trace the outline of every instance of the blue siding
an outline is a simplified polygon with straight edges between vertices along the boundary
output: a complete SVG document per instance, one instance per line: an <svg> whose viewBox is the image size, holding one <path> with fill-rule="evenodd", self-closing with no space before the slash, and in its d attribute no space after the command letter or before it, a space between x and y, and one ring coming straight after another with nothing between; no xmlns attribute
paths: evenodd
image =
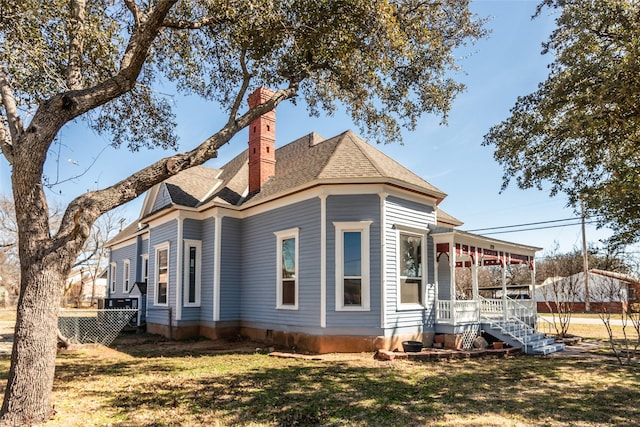
<svg viewBox="0 0 640 427"><path fill-rule="evenodd" d="M363 328L380 327L381 289L380 212L380 199L378 195L350 195L328 196L327 201L327 222L326 226L327 234L327 328ZM370 228L370 310L353 312L343 311L336 311L335 290L335 267L336 263L335 256L335 228L333 223L338 222L363 221L373 221Z"/></svg>
<svg viewBox="0 0 640 427"><path fill-rule="evenodd" d="M242 290L241 289L242 280L241 273L243 269L241 245L242 239L242 221L234 218L224 217L222 220L221 230L220 291L220 321L235 320L240 320Z"/></svg>
<svg viewBox="0 0 640 427"><path fill-rule="evenodd" d="M450 300L452 296L451 293L451 269L449 264L450 260L448 255L442 254L438 263L438 298L441 300Z"/></svg>
<svg viewBox="0 0 640 427"><path fill-rule="evenodd" d="M115 262L117 266L116 277L116 287L115 292L111 292L110 287L112 278L109 276L108 286L110 297L115 298L129 297L129 293L124 291L124 278L123 274L124 270L124 260L128 259L130 261L129 282L130 289L133 286L135 275L137 246L134 240L132 244L111 251L110 262ZM111 274L111 269L109 269L109 275Z"/></svg>
<svg viewBox="0 0 640 427"><path fill-rule="evenodd" d="M284 331L288 327L320 326L320 253L320 200L316 198L252 216L243 220L242 229L241 282L243 286L241 296L241 316L243 321L256 322L279 325ZM299 227L298 282L299 301L297 310L276 309L276 251L277 239L274 232L290 229ZM233 282L238 283L238 275ZM224 235L224 241L228 241Z"/></svg>
<svg viewBox="0 0 640 427"><path fill-rule="evenodd" d="M185 219L183 222L183 239L188 240L193 240L202 241L202 221L191 219ZM181 278L182 276L181 291L181 301L178 303L184 306L185 297L188 290L188 272L184 269L185 263L184 261L188 255L185 248L183 246L182 260L180 268L182 271ZM200 307L183 307L182 309L181 320L188 321L200 320ZM202 279L202 265L198 267L201 269L201 281Z"/></svg>
<svg viewBox="0 0 640 427"><path fill-rule="evenodd" d="M435 224L435 211L433 206L390 196L385 200L385 273L386 293L385 306L386 318L386 328L398 328L423 325L429 329L434 327L435 301L433 243L432 238L428 235L426 240L425 257L423 263L426 273L426 292L425 309L407 310L398 310L398 279L397 240L398 232L395 226L402 226L423 229L427 229Z"/></svg>
<svg viewBox="0 0 640 427"><path fill-rule="evenodd" d="M162 183L157 194L156 199L152 208L152 212L156 211L162 208L171 204L171 200L165 183Z"/></svg>
<svg viewBox="0 0 640 427"><path fill-rule="evenodd" d="M202 251L201 290L201 299L200 316L201 320L206 320L211 321L213 318L213 291L215 236L215 218L209 218L202 221L201 228Z"/></svg>
<svg viewBox="0 0 640 427"><path fill-rule="evenodd" d="M177 227L177 221L173 220L151 229L149 245L149 273L148 296L148 313L147 322L167 325L169 317L169 307L171 310L171 318L175 321L176 297L176 285ZM169 241L169 263L168 306L154 306L156 289L156 279L155 268L156 264L155 253L155 246Z"/></svg>

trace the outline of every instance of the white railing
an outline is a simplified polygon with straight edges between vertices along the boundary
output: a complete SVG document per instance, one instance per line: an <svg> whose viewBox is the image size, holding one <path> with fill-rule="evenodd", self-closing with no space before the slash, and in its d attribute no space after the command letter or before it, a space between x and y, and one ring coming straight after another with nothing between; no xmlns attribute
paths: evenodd
<svg viewBox="0 0 640 427"><path fill-rule="evenodd" d="M503 304L503 299L487 299L479 296L480 300L480 309L481 315L491 317L502 316L504 315Z"/></svg>
<svg viewBox="0 0 640 427"><path fill-rule="evenodd" d="M438 323L455 324L474 323L479 321L480 305L478 301L470 300L461 300L457 301L443 300L437 300L436 308L437 307L436 319Z"/></svg>
<svg viewBox="0 0 640 427"><path fill-rule="evenodd" d="M506 299L507 305L507 317L510 318L515 317L522 320L526 322L527 321L535 318L537 314L536 303L532 300L516 300L508 298Z"/></svg>
<svg viewBox="0 0 640 427"><path fill-rule="evenodd" d="M453 325L469 323L479 322L481 317L488 319L516 319L534 328L537 314L535 301L531 300L497 299L487 299L479 296L479 300L437 300L436 305L436 319L438 323L453 324Z"/></svg>
<svg viewBox="0 0 640 427"><path fill-rule="evenodd" d="M541 317L537 316L536 319L536 323L535 328L537 332L542 333L548 336L553 336L557 334L556 330L553 323Z"/></svg>

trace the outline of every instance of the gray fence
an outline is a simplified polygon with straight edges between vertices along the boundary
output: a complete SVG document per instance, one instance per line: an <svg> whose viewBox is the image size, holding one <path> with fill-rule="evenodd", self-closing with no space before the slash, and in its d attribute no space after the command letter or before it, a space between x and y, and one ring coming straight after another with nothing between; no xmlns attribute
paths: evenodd
<svg viewBox="0 0 640 427"><path fill-rule="evenodd" d="M77 343L98 343L107 346L111 344L133 317L137 315L138 309L62 309L59 311L58 326L62 334L71 341Z"/></svg>

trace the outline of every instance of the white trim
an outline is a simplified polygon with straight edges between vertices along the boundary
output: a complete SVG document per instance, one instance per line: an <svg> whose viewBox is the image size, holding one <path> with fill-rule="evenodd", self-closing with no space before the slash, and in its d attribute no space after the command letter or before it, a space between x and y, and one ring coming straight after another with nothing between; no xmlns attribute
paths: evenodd
<svg viewBox="0 0 640 427"><path fill-rule="evenodd" d="M176 266L176 270L175 313L175 320L182 320L183 280L183 274L182 261L184 248L183 235L184 219L181 214L177 219L177 243Z"/></svg>
<svg viewBox="0 0 640 427"><path fill-rule="evenodd" d="M276 309L293 310L297 310L299 302L299 277L300 273L299 256L299 228L293 228L291 229L274 232L276 239ZM282 284L283 280L282 273L282 242L289 239L294 239L294 296L295 304L283 304L282 301L283 293Z"/></svg>
<svg viewBox="0 0 640 427"><path fill-rule="evenodd" d="M115 262L111 262L110 265L109 289L111 295L116 293L117 281L117 263Z"/></svg>
<svg viewBox="0 0 640 427"><path fill-rule="evenodd" d="M130 281L131 278L130 259L124 259L123 262L123 293L127 294L128 293L130 292L131 288L130 284L131 280Z"/></svg>
<svg viewBox="0 0 640 427"><path fill-rule="evenodd" d="M169 306L170 296L170 243L171 242L167 241L154 246L154 296L153 301L154 305L159 306ZM166 250L167 254L167 259L166 286L166 302L162 303L158 303L159 275L158 252Z"/></svg>
<svg viewBox="0 0 640 427"><path fill-rule="evenodd" d="M412 191L401 183L369 182L358 180L351 182L339 182L335 180L317 180L311 186L307 185L288 190L286 194L277 195L266 200L257 201L254 205L250 202L240 206L222 206L216 205L214 200L195 208L176 206L146 215L142 210L142 217L137 221L142 221L150 227L156 227L179 217L203 220L212 216L222 215L242 219L315 198L321 196L364 194L375 194L386 193L390 196L398 197L404 199L431 206L436 210L437 198L426 194L422 191ZM112 249L128 246L134 238L145 230L140 230L108 246ZM213 215L209 212L214 209Z"/></svg>
<svg viewBox="0 0 640 427"><path fill-rule="evenodd" d="M216 212L214 219L214 263L213 286L213 321L220 321L220 302L221 262L222 230L222 219L225 217Z"/></svg>
<svg viewBox="0 0 640 427"><path fill-rule="evenodd" d="M426 254L427 236L429 230L420 230L423 232L415 232L416 228L394 225L396 240L396 293L396 303L398 311L422 309L426 308L426 301L427 295L426 290L428 267ZM402 277L406 277L401 275L401 268L400 264L402 259L401 248L401 236L404 235L418 237L421 239L421 278L421 303L414 303L402 304L401 297Z"/></svg>
<svg viewBox="0 0 640 427"><path fill-rule="evenodd" d="M183 244L183 249L186 253L184 257L184 274L183 276L185 280L184 287L184 307L200 307L201 303L201 279L202 257L202 242L199 240L184 239ZM189 273L190 267L190 253L189 249L193 247L196 249L195 268L195 297L194 302L189 302L189 284L188 282L190 277Z"/></svg>
<svg viewBox="0 0 640 427"><path fill-rule="evenodd" d="M370 311L370 237L369 239L371 221L357 221L355 222L333 222L335 229L335 298L335 306L336 311ZM361 275L359 276L361 281L361 304L357 306L353 305L344 305L344 232L361 232Z"/></svg>
<svg viewBox="0 0 640 427"><path fill-rule="evenodd" d="M327 268L326 261L327 257L326 250L327 231L326 222L326 207L327 195L322 193L319 197L320 199L321 211L320 218L321 222L320 227L320 290L320 328L326 328L327 312Z"/></svg>

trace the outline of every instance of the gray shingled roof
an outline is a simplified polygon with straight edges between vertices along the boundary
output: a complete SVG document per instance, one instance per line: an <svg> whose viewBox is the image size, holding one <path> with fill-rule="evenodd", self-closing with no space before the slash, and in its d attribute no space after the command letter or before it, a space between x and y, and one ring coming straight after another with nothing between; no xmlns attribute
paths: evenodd
<svg viewBox="0 0 640 427"><path fill-rule="evenodd" d="M168 179L164 182L168 191L173 204L191 207L195 207L202 202L209 192L221 181L215 177L220 174L220 170L202 166L196 166L179 173Z"/></svg>
<svg viewBox="0 0 640 427"><path fill-rule="evenodd" d="M393 182L431 195L440 200L445 197L444 193L403 166L360 138L351 131L347 131L328 140L315 133L311 133L276 150L276 161L275 176L265 183L258 193L250 195L242 201L241 196L248 184L247 152L242 153L222 168L223 172L219 177L223 182L218 192L209 199L236 205L248 201L257 202L279 195L284 195L288 191L312 184L317 181L334 182L360 180L364 182Z"/></svg>

